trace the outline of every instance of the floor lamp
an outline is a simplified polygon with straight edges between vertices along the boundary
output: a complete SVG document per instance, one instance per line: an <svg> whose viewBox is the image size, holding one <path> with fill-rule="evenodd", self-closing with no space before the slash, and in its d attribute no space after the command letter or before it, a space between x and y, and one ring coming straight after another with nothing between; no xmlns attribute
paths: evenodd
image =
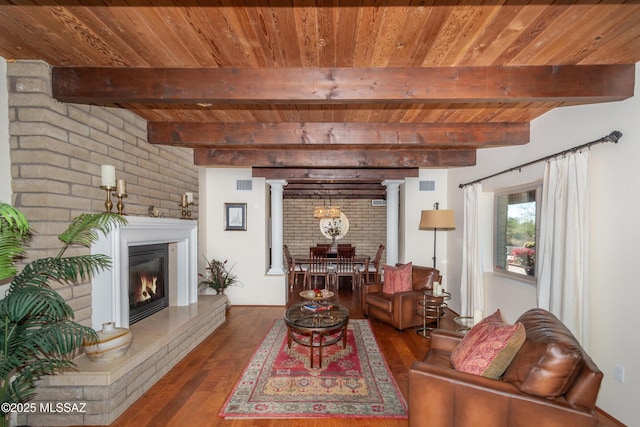
<svg viewBox="0 0 640 427"><path fill-rule="evenodd" d="M434 232L433 268L436 269L436 234L438 229L442 230L453 229L455 228L454 214L453 210L439 210L439 203L435 202L433 210L423 210L421 213L421 218L419 226L419 230L433 230Z"/></svg>

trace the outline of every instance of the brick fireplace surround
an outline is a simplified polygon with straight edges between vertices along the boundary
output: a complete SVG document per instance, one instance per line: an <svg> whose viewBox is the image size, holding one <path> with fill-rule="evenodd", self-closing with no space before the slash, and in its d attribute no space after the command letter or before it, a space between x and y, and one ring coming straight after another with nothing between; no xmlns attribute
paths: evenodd
<svg viewBox="0 0 640 427"><path fill-rule="evenodd" d="M7 82L9 109L9 130L13 204L26 215L35 231L28 254L32 258L56 255L61 245L57 237L79 213L104 211L105 193L99 188L101 164L115 165L117 177L126 179L129 196L124 202L128 218L147 217L149 205L157 206L164 217L178 222L181 212L178 204L180 195L187 191L195 193L197 207L199 169L193 165L193 152L189 149L147 144L146 121L126 110L95 105L82 105L59 102L51 97L51 67L42 61L16 61L7 63ZM86 402L86 413L37 414L29 417L19 416L17 422L34 426L53 425L102 425L109 424L220 324L225 321L226 300L220 296L199 296L196 301L184 306L171 306L133 325L133 343L127 354L116 362L97 365L81 357L77 360L79 369L76 373L45 378L39 388L36 402ZM94 326L94 304L101 304L92 297L92 282L55 288L73 308L76 322ZM198 219L198 208L193 211L193 218ZM104 318L95 322L99 328Z"/></svg>
<svg viewBox="0 0 640 427"><path fill-rule="evenodd" d="M197 294L197 221L138 217L129 217L126 225L118 226L94 245L91 252L108 255L112 260L112 268L99 274L92 282L93 315L92 322L94 329L100 330L103 322L114 321L118 327L129 327L128 272L129 247L161 243L169 243L169 307L162 310L130 326L133 336L132 345L124 356L113 361L95 362L82 355L74 359L78 369L59 375L46 377L42 380L35 401L37 408L66 403L82 404L84 412L53 413L47 412L26 416L26 424L38 426L91 425L106 425L111 423L195 347L225 321L226 297Z"/></svg>

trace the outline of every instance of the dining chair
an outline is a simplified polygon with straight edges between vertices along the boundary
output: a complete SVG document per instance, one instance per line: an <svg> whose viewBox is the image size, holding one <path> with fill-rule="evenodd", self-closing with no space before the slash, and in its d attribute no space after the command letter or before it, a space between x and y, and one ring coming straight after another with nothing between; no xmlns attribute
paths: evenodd
<svg viewBox="0 0 640 427"><path fill-rule="evenodd" d="M380 281L380 263L381 259L385 246L382 244L379 246L373 261L369 262L365 270L365 266L363 265L358 266L361 279L363 283L367 283L376 282Z"/></svg>
<svg viewBox="0 0 640 427"><path fill-rule="evenodd" d="M331 276L332 272L328 265L327 254L327 247L311 247L310 250L308 270L305 272L304 281L305 290L308 284L310 288L317 288L317 281L318 277L324 278L324 287L327 288L331 286Z"/></svg>
<svg viewBox="0 0 640 427"><path fill-rule="evenodd" d="M338 247L335 276L336 280L336 289L339 287L340 277L350 277L353 291L357 282L358 272L354 263L355 252L355 248L351 247L350 248L344 247Z"/></svg>
<svg viewBox="0 0 640 427"><path fill-rule="evenodd" d="M305 273L308 268L308 264L296 262L295 258L292 257L289 249L286 243L283 247L288 269L288 280L290 289L293 289L298 278L302 277L304 284Z"/></svg>
<svg viewBox="0 0 640 427"><path fill-rule="evenodd" d="M355 255L355 247L350 246L352 245L346 246L342 246L338 245L337 250L337 256L340 257L340 256L347 257L354 257Z"/></svg>

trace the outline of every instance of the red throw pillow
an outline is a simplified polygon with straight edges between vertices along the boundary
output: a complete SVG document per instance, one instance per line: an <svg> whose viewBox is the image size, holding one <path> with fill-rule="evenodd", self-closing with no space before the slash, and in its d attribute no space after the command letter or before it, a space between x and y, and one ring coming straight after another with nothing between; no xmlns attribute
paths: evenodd
<svg viewBox="0 0 640 427"><path fill-rule="evenodd" d="M500 309L497 309L495 312L488 316L483 319L482 320L482 321L495 322L500 323L504 323Z"/></svg>
<svg viewBox="0 0 640 427"><path fill-rule="evenodd" d="M412 261L399 267L396 267L388 265L384 265L384 274L383 291L384 293L393 294L397 292L402 292L412 290L411 278L412 272Z"/></svg>
<svg viewBox="0 0 640 427"><path fill-rule="evenodd" d="M473 327L465 336L451 354L451 363L456 370L495 379L500 378L508 367L525 341L526 335L523 324L519 322L513 325L493 321L489 321L485 319Z"/></svg>

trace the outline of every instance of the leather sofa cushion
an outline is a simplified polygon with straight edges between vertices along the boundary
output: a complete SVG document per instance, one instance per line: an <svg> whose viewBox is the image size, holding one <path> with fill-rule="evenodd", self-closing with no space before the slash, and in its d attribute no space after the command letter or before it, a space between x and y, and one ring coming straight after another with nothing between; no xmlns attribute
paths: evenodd
<svg viewBox="0 0 640 427"><path fill-rule="evenodd" d="M523 323L526 331L526 340L522 347L503 376L503 380L511 383L522 392L549 399L553 399L565 394L571 386L582 367L583 362L581 348L572 333L553 315L543 310L533 309L523 314L517 321Z"/></svg>
<svg viewBox="0 0 640 427"><path fill-rule="evenodd" d="M495 379L500 378L513 359L525 340L525 330L523 325L519 322L513 325L501 322L497 322L487 318L475 325L464 337L460 343L451 354L451 363L456 370Z"/></svg>

